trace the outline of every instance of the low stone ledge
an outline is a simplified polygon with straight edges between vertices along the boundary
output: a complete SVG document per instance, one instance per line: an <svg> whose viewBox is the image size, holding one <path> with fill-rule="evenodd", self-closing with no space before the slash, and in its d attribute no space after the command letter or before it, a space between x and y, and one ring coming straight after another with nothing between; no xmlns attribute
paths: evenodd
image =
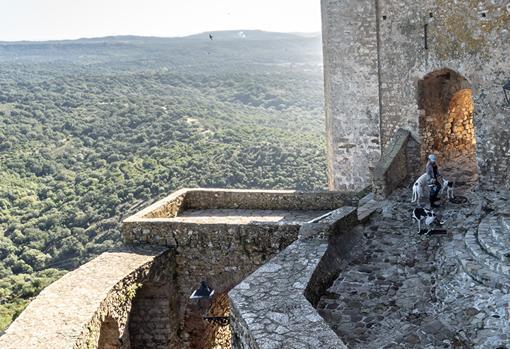
<svg viewBox="0 0 510 349"><path fill-rule="evenodd" d="M323 239L327 239L333 234L344 227L351 227L357 223L358 223L357 214L357 207L344 206L327 214L321 219L303 224L300 228L298 236L299 239L305 239L315 237Z"/></svg>
<svg viewBox="0 0 510 349"><path fill-rule="evenodd" d="M264 349L275 348L304 349L311 348L336 349L347 348L344 344L330 328L304 296L304 292L316 267L326 251L328 246L326 241L319 239L297 240L275 257L252 274L229 292L231 304L231 323L233 334L232 345L234 349Z"/></svg>
<svg viewBox="0 0 510 349"><path fill-rule="evenodd" d="M30 348L45 349L92 348L97 347L101 325L107 317L118 325L117 331L122 338L131 305L131 301L137 290L151 274L151 268L158 258L165 258L167 248L147 246L142 248L124 248L115 252L107 252L67 274L47 287L38 295L9 327L0 339L0 349L25 349ZM125 336L127 342L129 344L129 337Z"/></svg>
<svg viewBox="0 0 510 349"><path fill-rule="evenodd" d="M345 207L342 215L339 215L338 220L332 221L328 231L328 248L315 269L312 275L304 293L307 300L316 308L320 298L333 283L340 273L344 261L361 237L358 217L356 208Z"/></svg>

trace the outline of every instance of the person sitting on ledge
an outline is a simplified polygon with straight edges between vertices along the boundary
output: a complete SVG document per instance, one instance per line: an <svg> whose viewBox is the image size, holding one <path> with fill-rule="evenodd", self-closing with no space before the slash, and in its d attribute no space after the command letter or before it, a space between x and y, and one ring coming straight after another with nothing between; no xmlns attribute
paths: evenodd
<svg viewBox="0 0 510 349"><path fill-rule="evenodd" d="M438 195L440 191L441 187L438 179L439 175L438 167L436 162L437 158L433 153L428 156L428 161L426 167L426 172L428 175L429 180L430 196L429 195L430 200L430 204L431 208L436 208L440 206L436 203L438 200Z"/></svg>

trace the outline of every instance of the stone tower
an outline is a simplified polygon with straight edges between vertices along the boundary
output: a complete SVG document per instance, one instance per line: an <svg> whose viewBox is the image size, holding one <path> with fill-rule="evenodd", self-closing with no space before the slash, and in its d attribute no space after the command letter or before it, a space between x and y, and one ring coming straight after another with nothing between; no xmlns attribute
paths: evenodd
<svg viewBox="0 0 510 349"><path fill-rule="evenodd" d="M421 154L414 154L422 159L429 152L437 153L444 162L455 156L472 157L482 185L489 187L496 185L509 186L510 180L510 107L504 97L502 87L510 78L510 0L459 1L441 0L322 0L323 36L329 188L333 190L358 190L370 184L370 173L399 128L407 129L421 144Z"/></svg>

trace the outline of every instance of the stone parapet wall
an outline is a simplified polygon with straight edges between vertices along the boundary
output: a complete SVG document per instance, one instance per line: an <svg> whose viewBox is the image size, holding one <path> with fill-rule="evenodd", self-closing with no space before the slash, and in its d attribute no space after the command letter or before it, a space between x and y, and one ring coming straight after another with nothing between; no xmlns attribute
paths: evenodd
<svg viewBox="0 0 510 349"><path fill-rule="evenodd" d="M314 221L303 224L300 228L298 236L301 240L313 237L318 237L323 239L327 239L336 234L340 230L346 229L351 227L358 223L358 213L356 207L348 206L344 206L325 215Z"/></svg>
<svg viewBox="0 0 510 349"><path fill-rule="evenodd" d="M393 140L385 151L381 159L377 164L372 174L374 196L379 200L386 197L404 181L408 178L414 175L419 168L420 158L418 143L414 140L409 131L399 129L396 134Z"/></svg>
<svg viewBox="0 0 510 349"><path fill-rule="evenodd" d="M136 348L131 343L129 330L127 326L133 300L142 284L157 275L161 278L166 265L168 265L166 249L161 247L148 247L142 248L128 248L115 252L105 253L63 277L44 289L9 327L0 339L0 348L5 349L20 349L35 348L40 349L97 348L99 342L105 348L115 344L117 348Z"/></svg>
<svg viewBox="0 0 510 349"><path fill-rule="evenodd" d="M336 349L346 348L344 344L330 328L304 296L304 292L313 272L327 249L327 241L315 239L298 240L239 284L229 294L231 301L231 321L233 333L232 345L233 349L298 348L313 348Z"/></svg>
<svg viewBox="0 0 510 349"><path fill-rule="evenodd" d="M356 205L360 198L357 192L336 192L332 191L316 192L303 192L291 190L255 190L199 188L193 189L185 188L177 191L142 210L127 220L127 222L134 219L139 220L143 218L149 219L156 218L173 218L178 217L179 213L187 209L245 209L268 210L332 210L345 205Z"/></svg>
<svg viewBox="0 0 510 349"><path fill-rule="evenodd" d="M187 193L187 189L183 189L175 192L171 194L165 198L144 209L136 214L137 217L152 218L158 218L162 217L169 218L176 217L180 211L184 208L184 199Z"/></svg>
<svg viewBox="0 0 510 349"><path fill-rule="evenodd" d="M337 208L346 204L353 204L357 199L357 193L327 191L321 192L304 192L289 190L254 190L200 189L198 190L189 190L184 201L185 207L189 209L199 208L220 209L230 208L241 209L282 210L282 209L293 210L332 210Z"/></svg>
<svg viewBox="0 0 510 349"><path fill-rule="evenodd" d="M330 225L324 229L327 233L325 236L328 242L328 247L312 274L304 292L306 298L315 308L320 298L333 283L340 272L342 267L341 261L345 259L345 257L349 255L350 249L354 247L356 242L359 238L355 228L360 223L358 219L358 209L351 207L344 207L336 211L336 215L333 215L318 223Z"/></svg>
<svg viewBox="0 0 510 349"><path fill-rule="evenodd" d="M286 348L292 349L304 348L315 348L336 349L347 348L344 344L319 315L314 307L322 293L338 275L340 254L350 247L355 237L351 234L353 226L357 224L357 210L353 207L344 207L319 220L301 227L308 233L300 232L301 239L293 243L275 257L261 267L229 292L231 305L232 349L243 349Z"/></svg>

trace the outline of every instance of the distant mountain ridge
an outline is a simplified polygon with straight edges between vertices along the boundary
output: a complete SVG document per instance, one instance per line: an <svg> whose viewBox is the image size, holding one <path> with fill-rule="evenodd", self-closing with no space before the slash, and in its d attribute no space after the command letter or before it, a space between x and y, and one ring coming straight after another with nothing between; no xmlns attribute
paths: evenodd
<svg viewBox="0 0 510 349"><path fill-rule="evenodd" d="M203 32L186 36L178 37L139 36L135 35L121 35L87 38L56 40L32 41L28 40L14 41L0 41L0 45L38 45L53 44L94 43L128 43L132 44L149 43L179 42L190 40L210 40L209 34L213 35L213 40L237 40L241 39L252 40L285 40L309 38L320 38L321 32L309 33L299 33L271 32L259 30L241 30L233 30L213 31Z"/></svg>
<svg viewBox="0 0 510 349"><path fill-rule="evenodd" d="M233 30L205 32L184 37L165 38L161 37L147 37L126 35L97 38L84 38L75 40L0 42L0 62L9 63L38 63L47 65L64 64L61 71L68 70L72 67L96 67L96 71L149 70L169 69L175 72L187 71L192 72L204 71L204 67L208 68L205 72L230 72L247 69L248 64L252 73L254 68L261 72L269 65L285 65L292 66L301 65L316 66L322 64L322 46L320 34L286 33L267 32L256 30ZM53 71L53 67L48 67Z"/></svg>

